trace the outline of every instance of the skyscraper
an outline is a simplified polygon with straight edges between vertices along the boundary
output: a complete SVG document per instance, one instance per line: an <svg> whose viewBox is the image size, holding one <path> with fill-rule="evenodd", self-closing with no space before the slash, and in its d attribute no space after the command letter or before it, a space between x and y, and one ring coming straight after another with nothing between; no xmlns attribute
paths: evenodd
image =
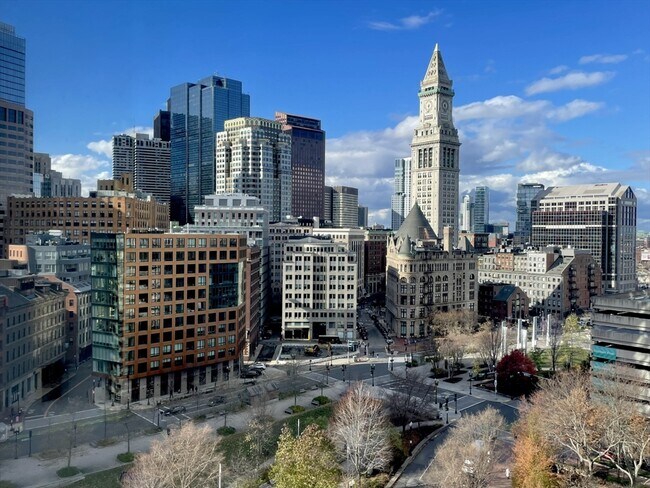
<svg viewBox="0 0 650 488"><path fill-rule="evenodd" d="M242 117L226 121L224 131L218 133L216 139L216 194L235 193L242 193L258 198L261 204L269 213L271 221L278 221L291 213L291 137L282 130L282 126L279 122L255 117Z"/></svg>
<svg viewBox="0 0 650 488"><path fill-rule="evenodd" d="M535 183L519 183L518 186L516 200L516 212L517 216L515 236L516 244L524 244L531 241L532 226L531 223L532 221L531 202L538 192L544 189L544 185Z"/></svg>
<svg viewBox="0 0 650 488"><path fill-rule="evenodd" d="M439 50L437 43L423 80L418 94L420 101L419 121L411 144L412 176L411 205L417 202L436 234L442 236L444 227L449 226L455 231L458 225L459 189L459 142L458 133L453 124L452 113L452 104L454 93Z"/></svg>
<svg viewBox="0 0 650 488"><path fill-rule="evenodd" d="M358 208L358 227L360 227L364 228L368 227L368 211L369 211L368 207L359 205Z"/></svg>
<svg viewBox="0 0 650 488"><path fill-rule="evenodd" d="M282 124L282 129L291 136L292 192L291 198L292 206L291 215L306 218L318 217L322 218L324 214L322 198L325 178L325 133L321 128L320 120L276 111L274 119Z"/></svg>
<svg viewBox="0 0 650 488"><path fill-rule="evenodd" d="M602 183L548 188L539 192L532 201L532 244L537 246L560 245L589 250L596 262L602 269L604 291L608 293L635 291L637 285L636 274L636 257L635 250L637 199L630 186L613 183Z"/></svg>
<svg viewBox="0 0 650 488"><path fill-rule="evenodd" d="M489 188L486 186L477 186L475 189L475 194L473 208L473 216L472 231L481 233L486 231L486 227L489 223Z"/></svg>
<svg viewBox="0 0 650 488"><path fill-rule="evenodd" d="M195 206L203 203L204 196L214 194L215 190L215 135L224 130L224 121L240 117L250 116L250 96L242 93L242 83L236 80L215 76L210 76L195 83L184 83L172 88L168 106L170 112L171 172L171 218L182 225L193 220L192 212Z"/></svg>
<svg viewBox="0 0 650 488"><path fill-rule="evenodd" d="M170 141L170 112L161 110L154 117L153 122L153 126L154 132L153 137L156 139L160 139L163 141Z"/></svg>
<svg viewBox="0 0 650 488"><path fill-rule="evenodd" d="M170 199L170 142L157 138L150 138L148 134L137 133L135 137L125 134L114 135L112 140L113 154L113 179L119 179L125 173L133 174L134 189L151 194L158 202L168 204Z"/></svg>
<svg viewBox="0 0 650 488"><path fill-rule="evenodd" d="M411 208L411 157L399 158L395 160L394 181L394 193L391 198L391 228L396 231L401 225Z"/></svg>
<svg viewBox="0 0 650 488"><path fill-rule="evenodd" d="M463 197L460 218L460 230L470 232L472 231L472 226L473 204L471 200L471 195L467 194Z"/></svg>
<svg viewBox="0 0 650 488"><path fill-rule="evenodd" d="M16 36L15 29L13 26L0 22L0 99L23 106L25 105L25 71L26 43L24 38Z"/></svg>
<svg viewBox="0 0 650 488"><path fill-rule="evenodd" d="M354 228L358 227L358 189L350 187L342 186L330 187L325 185L324 196L325 220L331 220L333 228Z"/></svg>

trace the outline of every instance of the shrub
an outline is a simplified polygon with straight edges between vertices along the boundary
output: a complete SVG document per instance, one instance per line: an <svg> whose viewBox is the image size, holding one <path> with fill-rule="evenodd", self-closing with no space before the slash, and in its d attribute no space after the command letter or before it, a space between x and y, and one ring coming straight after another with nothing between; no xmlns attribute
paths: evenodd
<svg viewBox="0 0 650 488"><path fill-rule="evenodd" d="M58 470L57 471L57 475L62 478L69 477L71 477L76 475L81 472L80 471L79 469L73 466L68 466L70 467L65 467Z"/></svg>
<svg viewBox="0 0 650 488"><path fill-rule="evenodd" d="M217 433L222 436L228 436L234 434L236 430L234 427L226 426L222 426L217 429Z"/></svg>
<svg viewBox="0 0 650 488"><path fill-rule="evenodd" d="M314 398L314 401L318 402L319 405L324 405L330 403L330 399L326 396L318 396Z"/></svg>
<svg viewBox="0 0 650 488"><path fill-rule="evenodd" d="M305 411L306 410L305 407L304 407L300 405L294 405L290 407L289 407L295 415L295 413L301 413Z"/></svg>
<svg viewBox="0 0 650 488"><path fill-rule="evenodd" d="M134 458L134 454L131 452L124 452L126 453L121 453L117 455L118 462L119 461L123 463L128 463L133 462Z"/></svg>

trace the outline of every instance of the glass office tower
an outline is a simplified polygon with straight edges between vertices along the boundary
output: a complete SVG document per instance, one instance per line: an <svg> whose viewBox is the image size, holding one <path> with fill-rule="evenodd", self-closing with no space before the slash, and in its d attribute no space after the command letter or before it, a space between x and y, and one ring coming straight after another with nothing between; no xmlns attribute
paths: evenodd
<svg viewBox="0 0 650 488"><path fill-rule="evenodd" d="M10 25L0 22L0 99L23 106L25 105L25 60L26 46L25 39L16 36L14 27Z"/></svg>
<svg viewBox="0 0 650 488"><path fill-rule="evenodd" d="M194 221L192 213L195 206L203 203L204 196L214 194L215 190L215 134L224 130L224 122L230 119L250 115L250 96L242 93L242 82L235 80L211 75L195 84L185 83L172 88L168 108L171 114L170 127L171 157L171 186L170 205L171 219L183 224Z"/></svg>

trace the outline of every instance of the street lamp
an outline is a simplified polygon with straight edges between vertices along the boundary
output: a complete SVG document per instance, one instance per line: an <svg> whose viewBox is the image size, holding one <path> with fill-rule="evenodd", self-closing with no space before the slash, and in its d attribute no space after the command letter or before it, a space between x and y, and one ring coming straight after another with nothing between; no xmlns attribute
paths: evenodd
<svg viewBox="0 0 650 488"><path fill-rule="evenodd" d="M436 379L434 382L434 403L436 403L438 402L437 395L437 391L439 383L440 382Z"/></svg>
<svg viewBox="0 0 650 488"><path fill-rule="evenodd" d="M472 385L473 373L471 370L469 373L469 394L472 395Z"/></svg>
<svg viewBox="0 0 650 488"><path fill-rule="evenodd" d="M345 374L347 366L344 364L342 366L343 380L345 383Z"/></svg>
<svg viewBox="0 0 650 488"><path fill-rule="evenodd" d="M391 357L390 360L391 373L393 371L393 367L394 359L395 358Z"/></svg>
<svg viewBox="0 0 650 488"><path fill-rule="evenodd" d="M495 398L496 398L498 393L497 386L497 380L496 373L495 371L494 388L495 394Z"/></svg>
<svg viewBox="0 0 650 488"><path fill-rule="evenodd" d="M330 365L326 365L326 384L329 385L329 379Z"/></svg>
<svg viewBox="0 0 650 488"><path fill-rule="evenodd" d="M293 380L294 400L294 406L297 405L297 400L296 379L296 356L297 355L293 354L291 356L293 364Z"/></svg>
<svg viewBox="0 0 650 488"><path fill-rule="evenodd" d="M454 393L455 412L455 414L458 414L457 403L457 393Z"/></svg>
<svg viewBox="0 0 650 488"><path fill-rule="evenodd" d="M374 382L375 364L371 364L371 370L372 384L373 388L375 386Z"/></svg>
<svg viewBox="0 0 650 488"><path fill-rule="evenodd" d="M309 370L311 373L312 369L312 359L310 359L309 362Z"/></svg>
<svg viewBox="0 0 650 488"><path fill-rule="evenodd" d="M130 374L131 373L127 372L127 410L130 409Z"/></svg>

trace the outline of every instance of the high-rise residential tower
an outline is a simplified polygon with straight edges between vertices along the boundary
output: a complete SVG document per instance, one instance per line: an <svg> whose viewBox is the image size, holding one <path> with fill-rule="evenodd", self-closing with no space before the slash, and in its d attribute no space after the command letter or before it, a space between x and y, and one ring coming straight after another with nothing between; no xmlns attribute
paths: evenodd
<svg viewBox="0 0 650 488"><path fill-rule="evenodd" d="M24 38L16 36L15 29L13 26L0 22L0 99L23 106L25 105L25 72L26 42Z"/></svg>
<svg viewBox="0 0 650 488"><path fill-rule="evenodd" d="M292 211L292 216L308 218L317 217L323 218L324 214L322 198L325 178L325 133L321 128L320 120L276 111L274 119L282 124L282 129L291 136Z"/></svg>
<svg viewBox="0 0 650 488"><path fill-rule="evenodd" d="M411 207L411 157L399 158L395 160L394 181L394 193L391 199L391 228L396 230L400 227L406 216L409 212Z"/></svg>
<svg viewBox="0 0 650 488"><path fill-rule="evenodd" d="M634 291L637 285L635 244L636 230L637 199L631 187L617 183L601 183L559 187L550 187L539 192L532 201L532 244L540 246L557 245L589 250L603 273L602 281L605 293L617 293Z"/></svg>
<svg viewBox="0 0 650 488"><path fill-rule="evenodd" d="M235 193L242 193L258 198L261 204L269 213L271 221L278 221L291 214L291 137L282 130L282 125L278 122L261 118L249 117L242 117L226 121L224 131L218 133L216 137L216 194Z"/></svg>
<svg viewBox="0 0 650 488"><path fill-rule="evenodd" d="M444 227L449 226L455 231L458 225L459 189L459 142L458 133L453 124L452 107L454 92L439 50L437 43L422 82L418 95L420 100L419 121L411 143L412 175L411 205L417 202L437 236L442 236Z"/></svg>
<svg viewBox="0 0 650 488"><path fill-rule="evenodd" d="M524 244L531 241L532 225L532 218L531 203L534 197L542 190L544 190L544 185L536 183L519 183L517 188L516 205L516 213L517 217L515 234L516 244Z"/></svg>
<svg viewBox="0 0 650 488"><path fill-rule="evenodd" d="M486 232L486 227L489 223L489 188L486 186L477 186L475 189L475 194L473 208L472 231L475 232Z"/></svg>
<svg viewBox="0 0 650 488"><path fill-rule="evenodd" d="M195 206L203 203L203 197L215 193L215 135L224 130L224 121L240 117L250 116L250 96L242 93L242 82L218 76L210 76L195 83L185 83L172 88L168 106L170 113L171 171L171 218L182 225L193 220L192 212Z"/></svg>

